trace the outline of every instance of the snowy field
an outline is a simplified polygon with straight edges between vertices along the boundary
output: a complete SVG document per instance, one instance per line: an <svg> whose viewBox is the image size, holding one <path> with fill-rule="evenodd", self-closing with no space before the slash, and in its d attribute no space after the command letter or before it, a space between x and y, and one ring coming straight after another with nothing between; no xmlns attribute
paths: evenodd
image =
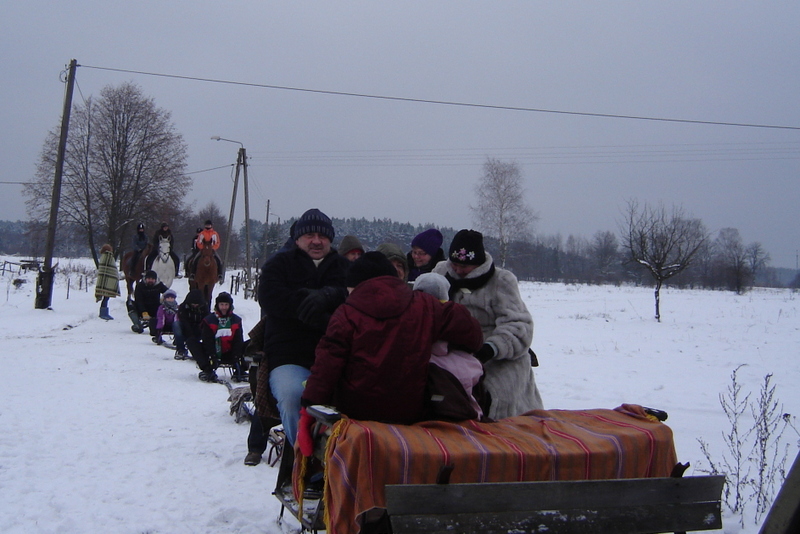
<svg viewBox="0 0 800 534"><path fill-rule="evenodd" d="M292 517L278 523L279 504L271 494L277 469L268 466L244 467L248 424L236 424L230 415L225 386L200 382L193 361L173 361L173 352L153 344L147 334L132 334L122 298L110 301L111 322L100 321L91 283L88 291L79 287L80 271L93 272L90 260L61 260L61 266L74 272L57 276L51 310L34 310L35 274L3 274L4 297L0 299L3 382L0 419L0 533L279 533L299 531ZM626 401L667 410L680 461L692 463L688 475L708 466L696 439L704 439L717 461L725 450L722 433L730 429L718 400L731 384L731 372L744 363L737 375L745 393L757 398L766 374L772 374L777 397L792 423L784 435L791 463L798 451L797 415L800 409L800 295L787 290L754 290L741 297L728 292L666 290L662 292L662 324L653 320L653 289L523 283L520 288L536 323L533 347L540 360L537 379L547 408L613 408ZM725 533L756 533L751 503L746 510L744 529L736 516L724 515ZM237 295L234 304L248 331L259 319L258 305ZM185 279L172 284L181 301L188 290Z"/></svg>

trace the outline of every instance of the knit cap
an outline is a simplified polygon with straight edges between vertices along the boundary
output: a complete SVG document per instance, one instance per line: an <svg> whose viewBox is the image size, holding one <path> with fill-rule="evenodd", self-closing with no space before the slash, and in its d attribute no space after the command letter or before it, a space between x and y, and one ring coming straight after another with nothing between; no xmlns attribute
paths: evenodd
<svg viewBox="0 0 800 534"><path fill-rule="evenodd" d="M450 288L450 284L446 277L440 274L434 273L423 273L413 282L413 290L417 291L421 291L433 296L441 301L448 301L449 299L448 293Z"/></svg>
<svg viewBox="0 0 800 534"><path fill-rule="evenodd" d="M443 241L443 236L440 231L434 228L432 228L422 232L413 238L411 245L413 247L418 247L425 251L429 256L435 256L437 251L441 248Z"/></svg>
<svg viewBox="0 0 800 534"><path fill-rule="evenodd" d="M381 276L388 276L397 277L397 272L394 266L385 255L377 251L372 251L364 254L349 267L346 276L346 287L355 287L362 282L374 278Z"/></svg>
<svg viewBox="0 0 800 534"><path fill-rule="evenodd" d="M170 289L168 289L163 295L164 298L172 297L177 299L177 294L174 290Z"/></svg>
<svg viewBox="0 0 800 534"><path fill-rule="evenodd" d="M318 233L326 237L332 241L336 235L330 218L318 209L314 208L306 211L295 223L292 233L292 239L296 240L308 233Z"/></svg>
<svg viewBox="0 0 800 534"><path fill-rule="evenodd" d="M383 243L377 247L377 251L383 254L391 261L396 260L401 262L406 273L408 273L408 261L406 256L398 246L392 243Z"/></svg>
<svg viewBox="0 0 800 534"><path fill-rule="evenodd" d="M453 262L468 265L482 265L486 260L485 251L483 243L483 236L480 232L466 229L461 229L454 237L451 243L449 251L449 259Z"/></svg>
<svg viewBox="0 0 800 534"><path fill-rule="evenodd" d="M360 241L356 236L348 235L343 238L339 247L338 251L342 256L354 250L359 250L363 253L365 251L363 246Z"/></svg>

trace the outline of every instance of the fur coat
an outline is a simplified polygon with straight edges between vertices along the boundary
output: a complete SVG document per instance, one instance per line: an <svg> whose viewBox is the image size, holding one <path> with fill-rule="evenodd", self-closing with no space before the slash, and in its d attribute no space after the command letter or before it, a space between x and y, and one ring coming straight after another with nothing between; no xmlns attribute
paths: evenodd
<svg viewBox="0 0 800 534"><path fill-rule="evenodd" d="M484 341L496 349L496 355L484 365L485 374L484 385L492 397L489 417L495 420L518 415L534 409L543 409L541 397L535 382L529 351L533 335L533 320L519 293L518 281L510 271L494 267L491 255L487 252L485 262L467 275L466 280L483 277L488 278L481 286L473 289L461 288L451 292L451 300L467 307L480 324L484 335ZM451 268L450 260L438 263L432 272L444 275L452 282L460 279Z"/></svg>

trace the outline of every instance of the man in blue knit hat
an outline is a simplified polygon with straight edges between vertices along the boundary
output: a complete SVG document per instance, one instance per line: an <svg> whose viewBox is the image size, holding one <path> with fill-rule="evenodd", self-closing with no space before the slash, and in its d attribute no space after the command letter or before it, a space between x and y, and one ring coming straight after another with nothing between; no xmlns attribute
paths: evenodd
<svg viewBox="0 0 800 534"><path fill-rule="evenodd" d="M263 394L262 385L267 382L277 403L288 444L283 450L284 454L278 476L277 490L281 490L291 474L291 461L300 412L300 399L314 359L316 345L325 332L330 316L346 298L345 273L350 263L330 246L335 234L330 218L318 209L309 209L295 223L291 236L297 247L277 254L264 265L259 284L263 284L261 304L269 319L266 323L264 347L265 363L260 366L256 396Z"/></svg>

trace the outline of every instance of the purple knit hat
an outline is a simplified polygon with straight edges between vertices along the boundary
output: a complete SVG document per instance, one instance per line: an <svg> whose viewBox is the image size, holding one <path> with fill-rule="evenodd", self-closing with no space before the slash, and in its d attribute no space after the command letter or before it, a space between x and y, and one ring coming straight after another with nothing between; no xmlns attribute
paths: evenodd
<svg viewBox="0 0 800 534"><path fill-rule="evenodd" d="M425 251L429 256L435 256L437 251L441 248L443 241L443 236L440 231L434 228L432 228L422 232L413 238L411 245L413 247L418 247Z"/></svg>

